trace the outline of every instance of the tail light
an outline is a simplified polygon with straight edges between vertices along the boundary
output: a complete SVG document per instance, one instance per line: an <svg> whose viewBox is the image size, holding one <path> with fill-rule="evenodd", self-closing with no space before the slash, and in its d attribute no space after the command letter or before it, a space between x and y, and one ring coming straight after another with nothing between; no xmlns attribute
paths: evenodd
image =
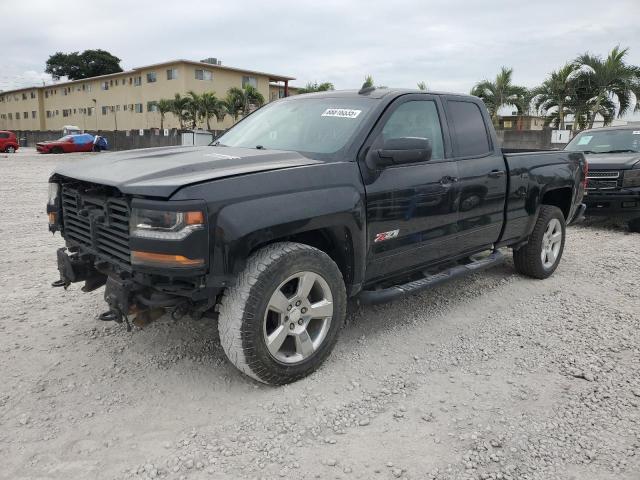
<svg viewBox="0 0 640 480"><path fill-rule="evenodd" d="M582 185L586 190L588 182L587 176L588 177L589 170L588 161L584 158L582 167L583 175Z"/></svg>

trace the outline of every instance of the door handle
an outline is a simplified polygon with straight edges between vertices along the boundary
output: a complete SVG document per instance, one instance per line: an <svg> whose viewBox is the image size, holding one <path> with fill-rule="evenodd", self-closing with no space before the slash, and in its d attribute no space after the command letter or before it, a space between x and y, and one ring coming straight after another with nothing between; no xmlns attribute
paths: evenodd
<svg viewBox="0 0 640 480"><path fill-rule="evenodd" d="M499 170L495 169L497 170L492 170L488 175L489 177L494 178L498 178L504 176L506 172L503 170Z"/></svg>
<svg viewBox="0 0 640 480"><path fill-rule="evenodd" d="M454 183L458 181L458 178L456 177L449 176L445 176L440 179L440 184L443 185L448 185Z"/></svg>

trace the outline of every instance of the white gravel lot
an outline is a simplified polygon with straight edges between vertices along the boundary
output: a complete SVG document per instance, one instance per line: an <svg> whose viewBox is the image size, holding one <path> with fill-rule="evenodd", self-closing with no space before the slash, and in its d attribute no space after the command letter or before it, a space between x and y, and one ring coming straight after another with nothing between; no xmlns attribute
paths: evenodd
<svg viewBox="0 0 640 480"><path fill-rule="evenodd" d="M167 318L128 334L123 326L95 320L104 309L103 290L84 295L77 284L65 291L48 286L57 278L55 252L63 240L47 232L44 208L48 175L56 163L83 161L83 155L39 156L27 150L0 158L0 189L2 258L0 332L0 479L231 479L235 478L340 479L640 479L640 236L603 222L570 229L562 265L551 279L539 281L517 276L511 263L390 304L353 309L332 356L316 374L280 389L255 383L226 362L212 320L174 322Z"/></svg>

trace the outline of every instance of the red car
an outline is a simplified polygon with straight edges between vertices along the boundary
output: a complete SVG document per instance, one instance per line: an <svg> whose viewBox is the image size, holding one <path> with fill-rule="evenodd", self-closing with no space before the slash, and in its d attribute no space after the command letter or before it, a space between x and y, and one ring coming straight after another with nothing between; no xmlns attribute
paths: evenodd
<svg viewBox="0 0 640 480"><path fill-rule="evenodd" d="M0 152L13 153L18 150L19 146L16 135L15 133L8 131L0 131Z"/></svg>
<svg viewBox="0 0 640 480"><path fill-rule="evenodd" d="M93 149L94 136L89 134L75 134L73 135L67 135L55 141L48 141L37 143L36 146L37 151L41 153L54 153L91 152Z"/></svg>

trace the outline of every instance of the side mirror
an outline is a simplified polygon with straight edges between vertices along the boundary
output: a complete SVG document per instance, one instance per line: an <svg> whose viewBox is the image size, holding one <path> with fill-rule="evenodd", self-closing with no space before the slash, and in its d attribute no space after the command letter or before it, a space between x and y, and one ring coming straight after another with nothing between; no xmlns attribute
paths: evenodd
<svg viewBox="0 0 640 480"><path fill-rule="evenodd" d="M430 161L432 153L432 147L429 139L420 137L400 137L386 140L382 148L377 150L370 150L367 155L366 162L370 168L378 168L386 166Z"/></svg>

